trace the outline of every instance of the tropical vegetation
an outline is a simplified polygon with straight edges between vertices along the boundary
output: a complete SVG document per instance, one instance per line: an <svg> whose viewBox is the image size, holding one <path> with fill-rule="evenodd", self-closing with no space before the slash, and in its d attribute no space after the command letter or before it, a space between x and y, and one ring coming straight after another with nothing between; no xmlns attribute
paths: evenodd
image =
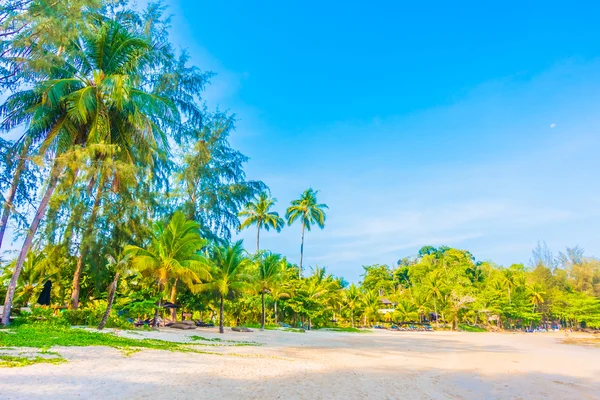
<svg viewBox="0 0 600 400"><path fill-rule="evenodd" d="M0 295L4 299L3 324L50 319L58 324L133 328L133 323L158 325L162 319L191 319L218 323L220 332L230 325L258 326L262 329L283 325L289 330L326 327L349 331L362 327L402 325L430 325L438 329L488 330L545 327L600 328L600 261L576 246L555 255L541 242L528 263L503 266L475 258L469 251L443 246L427 246L392 265L365 265L360 282L349 283L316 264L304 272L305 235L315 226L324 229L328 205L318 202L319 191L309 188L290 204L281 218L266 183L247 179L244 169L248 158L229 144L236 124L235 115L208 108L201 95L213 74L191 64L187 52L177 50L169 38L169 17L163 4L152 2L140 12L126 1L82 0L63 2L8 0L0 7L0 147ZM299 264L290 263L285 256L261 248L260 231L290 229L298 221L301 226ZM256 227L256 249L247 252L242 241L233 242L233 233L251 226ZM9 228L17 237L20 251L9 252L5 233ZM50 304L41 308L34 306L45 287L49 287ZM21 327L12 340L33 340L36 333ZM101 343L103 337L78 332L78 339ZM57 336L70 344L71 336L61 330ZM31 316L20 309L31 307Z"/></svg>

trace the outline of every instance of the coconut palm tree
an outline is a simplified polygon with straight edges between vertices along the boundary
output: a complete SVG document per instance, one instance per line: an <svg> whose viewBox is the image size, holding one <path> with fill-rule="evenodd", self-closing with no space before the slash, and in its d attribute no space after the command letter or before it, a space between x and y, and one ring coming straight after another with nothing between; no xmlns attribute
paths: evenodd
<svg viewBox="0 0 600 400"><path fill-rule="evenodd" d="M284 225L284 221L277 212L270 211L270 208L276 203L276 199L270 197L264 192L262 192L252 201L246 204L245 209L239 213L239 217L247 217L238 228L241 230L255 224L257 227L257 238L256 236L257 254L260 248L259 244L260 236L260 231L263 227L268 231L272 228L278 232L280 232Z"/></svg>
<svg viewBox="0 0 600 400"><path fill-rule="evenodd" d="M302 233L299 270L299 275L302 276L302 270L304 242L305 229L309 231L311 230L312 225L316 225L323 230L326 217L324 210L329 208L326 204L319 204L317 201L317 196L318 192L310 188L303 192L299 199L292 201L290 207L287 208L286 213L286 217L289 226L298 219L300 219L302 226Z"/></svg>
<svg viewBox="0 0 600 400"><path fill-rule="evenodd" d="M122 276L131 273L131 254L126 254L122 253L116 259L111 255L107 255L108 267L115 270L114 278L108 288L107 295L107 307L102 319L97 329L102 330L106 324L112 308L116 292L119 279Z"/></svg>
<svg viewBox="0 0 600 400"><path fill-rule="evenodd" d="M382 307L381 298L377 290L371 290L363 294L361 299L364 306L365 314L365 322L373 320L373 321L378 322L376 321L380 316L379 311Z"/></svg>
<svg viewBox="0 0 600 400"><path fill-rule="evenodd" d="M413 286L410 290L411 301L415 306L419 315L419 322L423 322L423 316L428 310L428 304L430 296L429 292L422 287Z"/></svg>
<svg viewBox="0 0 600 400"><path fill-rule="evenodd" d="M273 302L274 322L276 325L278 322L278 304L279 300L289 298L291 297L291 290L284 280L280 280L273 285L270 290L271 297L273 298Z"/></svg>
<svg viewBox="0 0 600 400"><path fill-rule="evenodd" d="M326 308L328 302L331 296L340 290L339 282L331 275L326 273L326 268L316 267L313 271L312 275L306 279L301 281L302 283L299 292L300 296L303 298L304 308L307 312L308 320L308 330L312 329L312 317L318 310Z"/></svg>
<svg viewBox="0 0 600 400"><path fill-rule="evenodd" d="M405 300L401 300L397 305L393 313L393 317L398 321L403 322L407 322L414 321L419 318L419 315L417 307L409 301Z"/></svg>
<svg viewBox="0 0 600 400"><path fill-rule="evenodd" d="M529 293L530 301L533 307L532 313L533 312L535 313L536 308L539 308L541 304L545 303L544 297L546 293L544 289L541 285L536 283L527 287Z"/></svg>
<svg viewBox="0 0 600 400"><path fill-rule="evenodd" d="M22 246L7 291L3 321L4 326L8 323L16 283L26 257L53 193L67 166L60 156L68 153L78 146L82 147L92 144L128 144L127 148L134 151L121 151L125 160L133 154L142 153L158 147L167 148L165 129L174 125L178 119L177 109L169 98L154 91L148 84L149 71L160 63L162 46L155 46L151 39L132 32L117 21L97 19L86 25L87 29L62 52L64 63L55 65L50 75L27 89L14 93L0 107L0 115L3 119L0 130L7 130L24 123L28 124L26 134L28 146L38 146L41 154L48 157L52 163L47 184ZM81 264L75 274L73 288L78 299L78 279L81 269ZM79 254L85 254L86 248L82 247ZM78 300L73 297L73 304L77 305Z"/></svg>
<svg viewBox="0 0 600 400"><path fill-rule="evenodd" d="M177 211L167 225L157 222L154 226L151 242L147 248L135 246L125 246L125 253L132 255L131 263L134 269L153 278L157 284L159 299L155 313L154 326L158 324L158 313L161 306L163 291L169 283L175 280L183 283L193 291L199 290L202 283L211 279L211 275L207 268L206 259L198 253L207 243L199 234L199 226L195 221L187 220L183 212Z"/></svg>
<svg viewBox="0 0 600 400"><path fill-rule="evenodd" d="M345 305L350 311L351 321L351 325L353 329L355 326L355 322L354 318L356 309L361 306L361 301L362 295L359 289L355 284L351 284L344 292L345 296Z"/></svg>
<svg viewBox="0 0 600 400"><path fill-rule="evenodd" d="M283 271L282 266L282 257L278 254L266 253L260 256L258 264L258 274L256 281L257 288L261 296L262 307L261 330L265 330L265 294L270 292L277 284L281 280Z"/></svg>
<svg viewBox="0 0 600 400"><path fill-rule="evenodd" d="M239 293L248 287L252 280L252 276L248 273L247 269L253 262L247 257L243 248L243 243L241 240L232 245L215 246L208 261L212 278L210 282L200 285L200 290L212 291L218 296L220 303L220 311L219 332L224 334L224 301L226 297Z"/></svg>
<svg viewBox="0 0 600 400"><path fill-rule="evenodd" d="M425 289L429 292L430 296L433 300L434 310L436 322L439 326L438 311L438 307L437 309L438 302L443 296L443 292L445 289L445 285L442 278L440 270L437 270L430 273L427 277L425 281Z"/></svg>

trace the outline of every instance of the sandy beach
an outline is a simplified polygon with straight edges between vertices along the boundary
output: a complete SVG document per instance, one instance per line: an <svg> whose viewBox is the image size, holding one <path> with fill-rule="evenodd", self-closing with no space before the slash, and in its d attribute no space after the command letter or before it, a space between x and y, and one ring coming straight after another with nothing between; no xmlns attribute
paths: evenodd
<svg viewBox="0 0 600 400"><path fill-rule="evenodd" d="M600 348L562 344L565 334L519 334L375 331L362 334L319 331L300 333L273 331L245 333L228 332L220 337L215 330L178 331L163 329L157 332L134 333L154 338L185 342L193 335L260 342L263 346L200 346L196 348L219 354L203 354L148 350L126 355L122 351L104 347L52 348L67 359L69 363L58 365L41 364L20 368L2 369L0 399L27 399L38 397L57 399L89 398L118 399L168 398L173 399L201 398L212 399L367 399L596 399L600 398Z"/></svg>

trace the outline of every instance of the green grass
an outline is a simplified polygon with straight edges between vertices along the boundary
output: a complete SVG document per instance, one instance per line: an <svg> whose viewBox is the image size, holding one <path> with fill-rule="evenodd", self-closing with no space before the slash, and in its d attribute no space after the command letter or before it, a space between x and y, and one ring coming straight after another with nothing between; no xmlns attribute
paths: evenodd
<svg viewBox="0 0 600 400"><path fill-rule="evenodd" d="M355 328L349 327L329 327L325 328L320 328L320 330L339 332L362 333L370 333L370 331L368 330Z"/></svg>
<svg viewBox="0 0 600 400"><path fill-rule="evenodd" d="M261 324L257 323L251 323L249 324L243 324L242 326L249 328L255 329L259 329L261 328ZM276 330L280 328L280 326L275 324L266 324L265 326L265 330Z"/></svg>
<svg viewBox="0 0 600 400"><path fill-rule="evenodd" d="M230 346L260 346L263 344L256 342L248 341L244 341L226 340L219 338L208 338L196 335L194 335L189 338L193 341L202 341L222 343L223 345Z"/></svg>
<svg viewBox="0 0 600 400"><path fill-rule="evenodd" d="M467 332L486 332L488 331L484 328L477 326L472 326L464 324L459 324L459 330Z"/></svg>
<svg viewBox="0 0 600 400"><path fill-rule="evenodd" d="M42 349L41 354L53 354L61 357L58 353L48 351L48 349L55 346L72 347L105 346L117 349L127 356L146 349L163 350L175 352L188 352L206 354L223 355L219 353L199 350L193 347L200 344L181 342L176 342L154 339L141 339L118 336L111 332L102 333L78 328L62 327L30 324L20 326L14 329L6 330L0 330L0 350L25 347ZM261 343L251 342L224 341L220 344L210 344L210 346L259 346ZM204 340L214 342L221 342L220 338L210 339L195 336L191 340ZM14 360L10 363L15 364L19 362Z"/></svg>
<svg viewBox="0 0 600 400"><path fill-rule="evenodd" d="M190 351L183 343L166 341L154 339L135 339L118 336L112 333L101 333L82 329L65 327L50 327L31 325L24 325L11 330L0 331L0 348L7 347L30 347L47 349L56 346L70 347L75 346L83 347L88 346L106 346L121 349L133 347L134 348L176 351Z"/></svg>
<svg viewBox="0 0 600 400"><path fill-rule="evenodd" d="M0 355L0 368L7 368L22 367L42 363L55 364L59 364L67 361L61 356L55 357L45 357L35 356L31 357L23 356Z"/></svg>
<svg viewBox="0 0 600 400"><path fill-rule="evenodd" d="M284 328L280 330L287 332L301 333L305 333L305 330L303 329L297 328L293 328L289 327L291 328Z"/></svg>

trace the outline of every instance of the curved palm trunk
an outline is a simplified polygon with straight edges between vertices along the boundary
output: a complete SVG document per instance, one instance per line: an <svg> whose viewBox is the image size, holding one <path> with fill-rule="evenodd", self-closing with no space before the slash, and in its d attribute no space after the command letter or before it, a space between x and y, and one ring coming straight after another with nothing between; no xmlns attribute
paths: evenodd
<svg viewBox="0 0 600 400"><path fill-rule="evenodd" d="M219 329L219 333L223 334L224 332L224 297L222 294L220 297L220 314Z"/></svg>
<svg viewBox="0 0 600 400"><path fill-rule="evenodd" d="M1 250L4 235L10 214L11 214L13 208L13 204L17 189L20 179L21 175L25 168L25 161L29 148L29 141L26 141L20 154L19 155L19 160L16 168L8 195L4 204L2 215L0 222L0 248Z"/></svg>
<svg viewBox="0 0 600 400"><path fill-rule="evenodd" d="M58 183L61 170L55 162L52 168L48 185L36 212L24 241L9 284L6 293L2 323L5 327L8 325L14 296L18 279L23 267L26 258L31 246L39 225L44 215L50 199Z"/></svg>
<svg viewBox="0 0 600 400"><path fill-rule="evenodd" d="M256 241L257 251L257 255L259 252L259 248L260 232L260 228L261 228L260 224L257 224L257 237Z"/></svg>
<svg viewBox="0 0 600 400"><path fill-rule="evenodd" d="M109 287L107 298L107 307L102 319L98 327L99 330L102 330L106 324L111 311L115 296L118 282L119 278L119 273L117 272L113 281Z"/></svg>
<svg viewBox="0 0 600 400"><path fill-rule="evenodd" d="M261 293L262 301L262 316L261 331L264 331L265 329L265 302L264 289Z"/></svg>
<svg viewBox="0 0 600 400"><path fill-rule="evenodd" d="M80 252L76 268L73 279L72 287L71 304L72 309L77 309L79 304L80 284L83 266L83 262L90 248L89 241L91 237L97 216L104 184L104 174L102 174L96 193L96 195L88 224L84 232L80 246Z"/></svg>
<svg viewBox="0 0 600 400"><path fill-rule="evenodd" d="M302 227L302 231L301 250L300 260L299 269L299 278L303 277L302 276L303 266L302 268L303 262L303 253L304 243L305 229L305 225L303 221Z"/></svg>
<svg viewBox="0 0 600 400"><path fill-rule="evenodd" d="M435 297L434 298L434 311L436 320L436 324L439 330L439 319L437 311L437 303Z"/></svg>
<svg viewBox="0 0 600 400"><path fill-rule="evenodd" d="M176 303L177 287L178 279L176 279L171 289L170 302L174 304ZM176 322L177 316L177 309L175 308L171 308L171 319Z"/></svg>

